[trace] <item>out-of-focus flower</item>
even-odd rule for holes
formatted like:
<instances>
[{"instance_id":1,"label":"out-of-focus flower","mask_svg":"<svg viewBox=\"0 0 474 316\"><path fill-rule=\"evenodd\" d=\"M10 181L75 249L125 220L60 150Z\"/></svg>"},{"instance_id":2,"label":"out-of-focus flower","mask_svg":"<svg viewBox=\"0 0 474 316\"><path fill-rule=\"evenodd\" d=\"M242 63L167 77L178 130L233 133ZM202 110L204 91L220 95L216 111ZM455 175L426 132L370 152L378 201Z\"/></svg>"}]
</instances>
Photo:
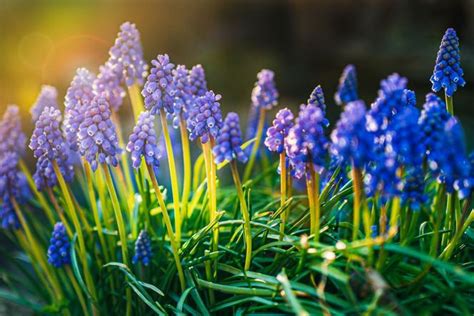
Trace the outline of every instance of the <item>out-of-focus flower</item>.
<instances>
[{"instance_id":1,"label":"out-of-focus flower","mask_svg":"<svg viewBox=\"0 0 474 316\"><path fill-rule=\"evenodd\" d=\"M208 91L205 95L196 99L196 107L191 110L187 122L187 126L190 133L189 137L191 141L201 137L201 143L207 143L211 137L216 138L218 135L223 125L220 104L221 95L216 94L212 91Z\"/></svg>"},{"instance_id":2,"label":"out-of-focus flower","mask_svg":"<svg viewBox=\"0 0 474 316\"><path fill-rule=\"evenodd\" d=\"M224 121L223 127L221 128L220 133L216 140L216 144L213 149L213 153L215 157L215 162L218 164L226 161L231 162L234 158L242 162L246 162L248 158L244 152L241 147L242 143L242 140L238 114L231 112L227 114L227 115Z\"/></svg>"},{"instance_id":3,"label":"out-of-focus flower","mask_svg":"<svg viewBox=\"0 0 474 316\"><path fill-rule=\"evenodd\" d=\"M140 39L140 35L135 25L129 22L125 22L120 26L120 30L114 44L109 51L110 59L109 57L109 62L113 70L126 85L131 87L136 81L139 85L143 85L144 78L146 77L147 67L143 57L143 51Z\"/></svg>"},{"instance_id":4,"label":"out-of-focus flower","mask_svg":"<svg viewBox=\"0 0 474 316\"><path fill-rule=\"evenodd\" d=\"M25 152L25 147L26 137L22 130L19 110L18 106L14 105L9 105L6 110L0 123L0 153L15 152L21 155Z\"/></svg>"},{"instance_id":5,"label":"out-of-focus flower","mask_svg":"<svg viewBox=\"0 0 474 316\"><path fill-rule=\"evenodd\" d=\"M149 237L147 232L144 230L142 230L139 235L136 241L135 246L135 254L132 259L133 264L138 264L136 263L141 262L144 266L148 266L151 260L153 255L151 245L151 241Z\"/></svg>"},{"instance_id":6,"label":"out-of-focus flower","mask_svg":"<svg viewBox=\"0 0 474 316\"><path fill-rule=\"evenodd\" d=\"M286 153L289 158L293 168L295 177L299 179L307 172L306 168L309 163L313 164L318 173L323 169L328 143L327 139L324 134L324 113L320 108L313 104L301 105L299 115L294 126L289 131L285 144Z\"/></svg>"},{"instance_id":7,"label":"out-of-focus flower","mask_svg":"<svg viewBox=\"0 0 474 316\"><path fill-rule=\"evenodd\" d=\"M51 107L58 108L58 100L57 102L58 94L57 90L55 87L48 85L43 85L37 98L35 102L30 109L30 114L31 112L33 123L37 120L43 111L47 107Z\"/></svg>"},{"instance_id":8,"label":"out-of-focus flower","mask_svg":"<svg viewBox=\"0 0 474 316\"><path fill-rule=\"evenodd\" d=\"M189 107L192 101L191 88L189 77L189 72L184 65L178 65L173 72L173 85L175 90L173 106L173 127L177 128L179 125L180 117L186 120L188 117Z\"/></svg>"},{"instance_id":9,"label":"out-of-focus flower","mask_svg":"<svg viewBox=\"0 0 474 316\"><path fill-rule=\"evenodd\" d=\"M465 167L469 168L469 172L466 172L465 176L458 179L454 182L454 187L458 192L459 198L462 199L468 198L470 194L471 194L474 187L474 151L473 151L469 154L468 159L469 165Z\"/></svg>"},{"instance_id":10,"label":"out-of-focus flower","mask_svg":"<svg viewBox=\"0 0 474 316\"><path fill-rule=\"evenodd\" d=\"M352 65L347 65L344 69L339 80L338 88L334 98L337 105L346 104L350 102L358 100L358 85L356 71L355 67Z\"/></svg>"},{"instance_id":11,"label":"out-of-focus flower","mask_svg":"<svg viewBox=\"0 0 474 316\"><path fill-rule=\"evenodd\" d=\"M267 136L264 143L270 151L275 152L279 154L284 151L284 147L285 139L287 136L291 127L293 127L294 123L294 116L292 112L288 108L284 108L277 113L272 125L266 132Z\"/></svg>"},{"instance_id":12,"label":"out-of-focus flower","mask_svg":"<svg viewBox=\"0 0 474 316\"><path fill-rule=\"evenodd\" d=\"M91 165L92 169L95 171L99 164L106 163L116 167L118 163L117 155L121 152L120 151L115 127L111 119L111 111L106 99L100 96L95 96L86 110L84 117L84 121L80 124L78 136L80 147L80 152Z\"/></svg>"},{"instance_id":13,"label":"out-of-focus flower","mask_svg":"<svg viewBox=\"0 0 474 316\"><path fill-rule=\"evenodd\" d=\"M105 64L99 67L99 73L93 83L93 89L94 95L103 96L109 104L111 108L114 112L117 112L122 104L124 98L126 94L124 90L120 84L120 77L114 73L110 62L106 62Z\"/></svg>"},{"instance_id":14,"label":"out-of-focus flower","mask_svg":"<svg viewBox=\"0 0 474 316\"><path fill-rule=\"evenodd\" d=\"M48 262L56 268L60 268L66 265L70 264L70 242L66 232L66 229L63 223L59 222L55 224L50 241L50 244L47 252Z\"/></svg>"},{"instance_id":15,"label":"out-of-focus flower","mask_svg":"<svg viewBox=\"0 0 474 316\"><path fill-rule=\"evenodd\" d=\"M131 154L132 164L134 168L138 169L140 166L142 157L144 157L146 163L157 168L159 165L159 160L161 155L157 145L157 138L154 126L154 116L147 111L140 114L138 121L131 134L126 148Z\"/></svg>"},{"instance_id":16,"label":"out-of-focus flower","mask_svg":"<svg viewBox=\"0 0 474 316\"><path fill-rule=\"evenodd\" d=\"M366 130L366 109L363 101L354 101L347 103L341 116L341 117L331 135L332 144L331 147L331 153L337 157L337 161L341 162L343 161L352 163L357 168L364 168L368 163L372 156L374 141L373 134Z\"/></svg>"},{"instance_id":17,"label":"out-of-focus flower","mask_svg":"<svg viewBox=\"0 0 474 316\"><path fill-rule=\"evenodd\" d=\"M269 110L278 103L278 97L279 95L275 85L274 76L274 72L267 69L262 69L257 75L257 80L253 89L252 92L251 98L253 106L259 108L263 108Z\"/></svg>"},{"instance_id":18,"label":"out-of-focus flower","mask_svg":"<svg viewBox=\"0 0 474 316\"><path fill-rule=\"evenodd\" d=\"M10 198L6 197L8 198L4 199L2 203L0 203L0 217L1 227L4 229L9 229L16 230L20 228L21 227L20 223L11 203Z\"/></svg>"},{"instance_id":19,"label":"out-of-focus flower","mask_svg":"<svg viewBox=\"0 0 474 316\"><path fill-rule=\"evenodd\" d=\"M67 91L65 99L65 112L63 124L63 130L67 141L72 151L78 151L78 146L77 135L80 123L83 121L85 109L94 97L92 85L94 81L95 76L85 68L78 68L76 73Z\"/></svg>"},{"instance_id":20,"label":"out-of-focus flower","mask_svg":"<svg viewBox=\"0 0 474 316\"><path fill-rule=\"evenodd\" d=\"M454 29L448 28L443 37L440 46L437 56L433 74L430 79L432 83L432 91L437 92L443 88L448 96L452 96L457 89L458 86L465 86L465 81L463 77L463 71L461 67L460 60L459 40Z\"/></svg>"},{"instance_id":21,"label":"out-of-focus flower","mask_svg":"<svg viewBox=\"0 0 474 316\"><path fill-rule=\"evenodd\" d=\"M425 185L425 181L422 167L414 168L416 167L410 167L405 172L405 176L401 184L401 188L400 188L402 203L409 206L410 210L415 211L419 211L423 205L427 203L428 198L424 191Z\"/></svg>"},{"instance_id":22,"label":"out-of-focus flower","mask_svg":"<svg viewBox=\"0 0 474 316\"><path fill-rule=\"evenodd\" d=\"M198 64L198 65L193 66L191 70L189 72L189 78L188 78L190 86L190 94L196 97L204 96L206 93L208 89L207 90L207 85L204 68L203 69L202 65Z\"/></svg>"}]
</instances>

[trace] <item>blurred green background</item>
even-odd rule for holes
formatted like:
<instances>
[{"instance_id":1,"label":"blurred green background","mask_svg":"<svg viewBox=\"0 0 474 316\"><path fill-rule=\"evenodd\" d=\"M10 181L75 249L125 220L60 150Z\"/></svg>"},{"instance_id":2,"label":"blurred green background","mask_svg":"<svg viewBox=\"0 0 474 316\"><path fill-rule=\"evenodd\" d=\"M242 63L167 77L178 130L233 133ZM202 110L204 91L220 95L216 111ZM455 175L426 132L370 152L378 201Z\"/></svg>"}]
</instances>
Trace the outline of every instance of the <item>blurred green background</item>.
<instances>
[{"instance_id":1,"label":"blurred green background","mask_svg":"<svg viewBox=\"0 0 474 316\"><path fill-rule=\"evenodd\" d=\"M355 64L358 71L361 95L369 105L376 97L379 80L396 71L409 78L409 87L416 91L420 107L431 86L429 80L440 41L446 27L455 27L461 40L462 65L465 71L466 87L455 94L455 109L465 128L467 136L474 135L474 90L471 85L474 81L474 0L414 0L384 1L380 0L256 1L70 1L0 1L0 107L2 111L8 103L16 103L22 107L27 128L31 130L28 109L35 99L42 83L57 86L62 99L77 67L87 67L94 72L107 58L108 49L113 43L120 24L127 20L136 23L142 35L145 56L148 62L159 53L168 53L174 63L190 66L199 62L205 67L210 88L223 95L224 111L235 110L246 116L250 102L250 93L257 73L262 67L275 70L278 88L282 97L280 105L295 108L306 100L315 84L321 84L325 92L331 121L337 120L340 109L334 105L333 95L342 68L349 63Z\"/></svg>"}]
</instances>

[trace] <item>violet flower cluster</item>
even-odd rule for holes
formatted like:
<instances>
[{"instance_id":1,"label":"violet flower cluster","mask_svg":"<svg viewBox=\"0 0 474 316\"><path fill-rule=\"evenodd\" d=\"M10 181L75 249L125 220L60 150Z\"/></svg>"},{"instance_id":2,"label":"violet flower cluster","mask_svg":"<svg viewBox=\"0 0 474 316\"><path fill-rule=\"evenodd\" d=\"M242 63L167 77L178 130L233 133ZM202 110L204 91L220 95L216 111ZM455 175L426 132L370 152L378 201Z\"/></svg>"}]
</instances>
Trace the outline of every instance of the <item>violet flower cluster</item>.
<instances>
[{"instance_id":1,"label":"violet flower cluster","mask_svg":"<svg viewBox=\"0 0 474 316\"><path fill-rule=\"evenodd\" d=\"M131 86L135 83L137 83L141 86L146 76L148 66L145 62L143 56L143 51L140 39L140 35L135 25L129 22L125 22L120 26L120 30L113 46L110 48L109 53L110 57L108 61L114 72L127 86Z\"/></svg>"},{"instance_id":2,"label":"violet flower cluster","mask_svg":"<svg viewBox=\"0 0 474 316\"><path fill-rule=\"evenodd\" d=\"M58 94L57 90L55 87L47 85L43 85L37 98L34 104L31 106L30 111L32 118L33 122L36 122L46 107L51 107L58 108L58 100L57 102Z\"/></svg>"},{"instance_id":3,"label":"violet flower cluster","mask_svg":"<svg viewBox=\"0 0 474 316\"><path fill-rule=\"evenodd\" d=\"M145 230L142 230L139 235L135 243L135 253L132 259L132 264L136 264L140 262L145 266L148 266L152 258L153 254L151 246L151 242L150 238L148 234Z\"/></svg>"},{"instance_id":4,"label":"violet flower cluster","mask_svg":"<svg viewBox=\"0 0 474 316\"><path fill-rule=\"evenodd\" d=\"M79 68L76 73L66 93L65 102L65 111L63 125L63 130L67 141L71 150L76 151L78 150L78 144L77 135L81 122L83 121L85 109L90 103L94 97L93 90L93 83L95 79L95 76L85 68Z\"/></svg>"},{"instance_id":5,"label":"violet flower cluster","mask_svg":"<svg viewBox=\"0 0 474 316\"><path fill-rule=\"evenodd\" d=\"M123 102L123 98L125 97L125 92L120 83L120 77L116 75L113 71L112 66L109 61L105 63L105 64L99 67L99 73L93 83L93 91L94 95L100 96L104 97L109 104L111 108L114 112L118 111Z\"/></svg>"},{"instance_id":6,"label":"violet flower cluster","mask_svg":"<svg viewBox=\"0 0 474 316\"><path fill-rule=\"evenodd\" d=\"M459 40L454 29L450 28L449 27L443 37L439 49L433 73L430 79L433 91L436 92L444 88L446 95L452 96L459 86L465 86L465 81L463 77L463 71L461 67L460 61Z\"/></svg>"},{"instance_id":7,"label":"violet flower cluster","mask_svg":"<svg viewBox=\"0 0 474 316\"><path fill-rule=\"evenodd\" d=\"M284 152L285 139L288 135L289 131L294 125L294 116L292 112L288 108L284 108L277 113L272 126L268 128L266 134L266 138L264 142L269 151L275 152L279 154Z\"/></svg>"},{"instance_id":8,"label":"violet flower cluster","mask_svg":"<svg viewBox=\"0 0 474 316\"><path fill-rule=\"evenodd\" d=\"M19 110L18 106L14 105L9 105L6 110L0 123L0 133L1 137L0 146L0 153L15 152L21 155L24 153L25 145L26 141L26 137L22 130Z\"/></svg>"},{"instance_id":9,"label":"violet flower cluster","mask_svg":"<svg viewBox=\"0 0 474 316\"><path fill-rule=\"evenodd\" d=\"M173 107L174 101L175 87L174 89L173 74L174 64L171 63L168 54L158 55L156 59L151 62L153 66L150 71L143 89L142 94L144 98L145 107L153 114L159 114L160 110L164 110L167 115L172 115L174 111Z\"/></svg>"},{"instance_id":10,"label":"violet flower cluster","mask_svg":"<svg viewBox=\"0 0 474 316\"><path fill-rule=\"evenodd\" d=\"M278 99L279 95L275 85L274 76L274 72L267 69L262 69L257 75L257 81L252 91L251 97L252 103L256 108L269 110L278 103Z\"/></svg>"},{"instance_id":11,"label":"violet flower cluster","mask_svg":"<svg viewBox=\"0 0 474 316\"><path fill-rule=\"evenodd\" d=\"M323 91L321 86L319 85L314 88L314 89L310 95L309 99L307 100L307 104L312 104L316 106L322 110L324 116L324 120L323 123L325 127L329 127L329 120L325 117L326 115L326 105Z\"/></svg>"},{"instance_id":12,"label":"violet flower cluster","mask_svg":"<svg viewBox=\"0 0 474 316\"><path fill-rule=\"evenodd\" d=\"M122 151L119 147L117 135L115 127L111 119L111 109L105 98L101 96L95 96L85 111L83 120L79 127L78 138L80 146L79 147L80 154L90 163L92 170L96 170L99 164L109 164L113 166L118 166L118 160L117 155Z\"/></svg>"},{"instance_id":13,"label":"violet flower cluster","mask_svg":"<svg viewBox=\"0 0 474 316\"><path fill-rule=\"evenodd\" d=\"M47 251L48 262L56 268L60 268L71 263L70 253L71 247L69 239L67 235L66 229L63 223L59 222L55 224L50 241L49 247Z\"/></svg>"},{"instance_id":14,"label":"violet flower cluster","mask_svg":"<svg viewBox=\"0 0 474 316\"><path fill-rule=\"evenodd\" d=\"M159 159L162 157L157 145L157 138L154 125L154 116L147 111L141 113L130 137L126 149L131 153L132 165L135 169L139 168L143 157L146 163L156 168L159 167Z\"/></svg>"},{"instance_id":15,"label":"violet flower cluster","mask_svg":"<svg viewBox=\"0 0 474 316\"><path fill-rule=\"evenodd\" d=\"M227 114L225 119L219 135L216 140L216 144L213 149L213 153L215 157L215 163L219 164L225 161L230 162L235 159L239 160L240 162L244 163L248 160L247 156L241 148L242 142L241 132L238 114L231 112Z\"/></svg>"},{"instance_id":16,"label":"violet flower cluster","mask_svg":"<svg viewBox=\"0 0 474 316\"><path fill-rule=\"evenodd\" d=\"M334 97L336 104L341 105L346 104L350 102L355 101L359 99L358 94L358 85L356 71L354 65L347 65L344 69L342 74L339 80L337 91Z\"/></svg>"},{"instance_id":17,"label":"violet flower cluster","mask_svg":"<svg viewBox=\"0 0 474 316\"><path fill-rule=\"evenodd\" d=\"M69 146L64 137L60 128L61 122L61 112L57 109L53 107L46 107L36 122L35 128L31 137L29 146L32 151L35 158L37 158L36 171L33 177L39 190L49 187L54 187L57 183L57 176L53 168L53 162L57 164L62 175L67 182L73 180L74 170L70 160L69 150Z\"/></svg>"},{"instance_id":18,"label":"violet flower cluster","mask_svg":"<svg viewBox=\"0 0 474 316\"><path fill-rule=\"evenodd\" d=\"M324 125L325 119L323 111L314 104L308 104L306 105L301 105L299 115L294 125L289 131L285 144L286 153L290 160L291 165L294 170L294 175L298 179L307 174L307 170L308 164L312 164L317 172L321 172L325 164L325 154L328 146L328 142L324 132Z\"/></svg>"},{"instance_id":19,"label":"violet flower cluster","mask_svg":"<svg viewBox=\"0 0 474 316\"><path fill-rule=\"evenodd\" d=\"M219 101L221 100L221 95L216 94L212 91L207 91L204 96L197 98L195 106L190 111L187 123L188 130L190 131L189 137L191 141L193 141L200 137L202 143L207 143L211 137L215 138L218 136L223 125L222 119L222 115Z\"/></svg>"}]
</instances>

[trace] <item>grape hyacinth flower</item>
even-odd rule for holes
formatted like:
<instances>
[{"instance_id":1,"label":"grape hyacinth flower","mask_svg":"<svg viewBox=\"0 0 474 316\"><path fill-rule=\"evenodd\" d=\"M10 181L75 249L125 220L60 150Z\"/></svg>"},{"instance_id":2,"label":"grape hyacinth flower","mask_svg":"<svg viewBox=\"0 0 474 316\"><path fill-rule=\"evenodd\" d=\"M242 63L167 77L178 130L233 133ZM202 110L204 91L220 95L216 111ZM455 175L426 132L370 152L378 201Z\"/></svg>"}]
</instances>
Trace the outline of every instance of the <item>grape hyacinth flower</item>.
<instances>
[{"instance_id":1,"label":"grape hyacinth flower","mask_svg":"<svg viewBox=\"0 0 474 316\"><path fill-rule=\"evenodd\" d=\"M293 126L294 115L288 108L284 108L277 113L272 126L268 128L266 132L267 136L264 142L269 151L275 152L279 154L285 151L284 145L285 143L285 139L288 135L289 131Z\"/></svg>"},{"instance_id":2,"label":"grape hyacinth flower","mask_svg":"<svg viewBox=\"0 0 474 316\"><path fill-rule=\"evenodd\" d=\"M465 86L465 81L463 77L463 71L461 67L460 60L459 40L454 29L448 27L442 39L437 56L433 74L430 79L433 92L437 92L443 88L447 96L451 97L459 86Z\"/></svg>"},{"instance_id":3,"label":"grape hyacinth flower","mask_svg":"<svg viewBox=\"0 0 474 316\"><path fill-rule=\"evenodd\" d=\"M5 153L10 151L15 152L19 154L23 154L25 147L26 137L22 130L19 110L18 106L14 105L9 105L6 110L0 123L0 153Z\"/></svg>"},{"instance_id":4,"label":"grape hyacinth flower","mask_svg":"<svg viewBox=\"0 0 474 316\"><path fill-rule=\"evenodd\" d=\"M355 67L352 65L347 65L344 69L342 74L339 80L338 88L336 93L334 97L336 104L341 105L346 104L350 102L358 100L358 85L356 71Z\"/></svg>"},{"instance_id":5,"label":"grape hyacinth flower","mask_svg":"<svg viewBox=\"0 0 474 316\"><path fill-rule=\"evenodd\" d=\"M241 148L242 140L238 113L231 112L227 114L225 119L219 135L216 140L216 144L213 149L213 153L215 157L215 163L219 164L225 161L230 162L235 159L236 159L243 163L247 161L248 157Z\"/></svg>"},{"instance_id":6,"label":"grape hyacinth flower","mask_svg":"<svg viewBox=\"0 0 474 316\"><path fill-rule=\"evenodd\" d=\"M113 71L112 66L109 61L105 63L105 64L99 67L99 73L93 83L93 89L94 95L100 95L104 97L111 107L112 111L117 112L122 104L124 98L126 93L120 84L120 77L116 75Z\"/></svg>"},{"instance_id":7,"label":"grape hyacinth flower","mask_svg":"<svg viewBox=\"0 0 474 316\"><path fill-rule=\"evenodd\" d=\"M67 91L65 99L65 111L63 125L63 130L67 141L71 150L78 151L78 144L77 135L80 124L83 120L85 109L90 103L94 97L92 85L95 79L95 76L85 68L78 68L76 73Z\"/></svg>"},{"instance_id":8,"label":"grape hyacinth flower","mask_svg":"<svg viewBox=\"0 0 474 316\"><path fill-rule=\"evenodd\" d=\"M154 116L147 111L140 114L138 121L131 134L126 149L131 153L132 165L137 170L140 166L142 157L144 157L146 163L157 168L159 165L159 159L162 157L157 145L157 138L154 126Z\"/></svg>"},{"instance_id":9,"label":"grape hyacinth flower","mask_svg":"<svg viewBox=\"0 0 474 316\"><path fill-rule=\"evenodd\" d=\"M208 90L207 87L207 83L203 66L199 64L194 66L193 66L191 70L189 71L189 75L188 79L190 87L190 94L195 97L197 97L204 96Z\"/></svg>"},{"instance_id":10,"label":"grape hyacinth flower","mask_svg":"<svg viewBox=\"0 0 474 316\"><path fill-rule=\"evenodd\" d=\"M129 22L125 22L120 26L120 30L113 46L110 48L109 53L110 57L108 61L113 70L122 81L129 87L136 83L143 85L144 78L146 77L147 67L148 67L143 58L143 51L140 39L140 35L135 25Z\"/></svg>"},{"instance_id":11,"label":"grape hyacinth flower","mask_svg":"<svg viewBox=\"0 0 474 316\"><path fill-rule=\"evenodd\" d=\"M322 110L324 117L324 121L323 123L325 127L329 127L329 122L327 118L325 117L326 115L326 105L323 91L321 86L319 85L314 88L314 89L310 95L309 99L307 100L307 104L312 104L316 106Z\"/></svg>"},{"instance_id":12,"label":"grape hyacinth flower","mask_svg":"<svg viewBox=\"0 0 474 316\"><path fill-rule=\"evenodd\" d=\"M7 196L6 200L5 198L1 204L0 202L0 218L1 226L3 229L7 229L18 230L21 226L21 225L11 203L10 199Z\"/></svg>"},{"instance_id":13,"label":"grape hyacinth flower","mask_svg":"<svg viewBox=\"0 0 474 316\"><path fill-rule=\"evenodd\" d=\"M350 161L355 168L363 169L367 165L371 158L372 154L372 149L374 141L373 134L366 130L366 108L363 101L348 102L341 117L331 135L332 144L330 150L332 155L334 155L339 162L345 162Z\"/></svg>"},{"instance_id":14,"label":"grape hyacinth flower","mask_svg":"<svg viewBox=\"0 0 474 316\"><path fill-rule=\"evenodd\" d=\"M456 180L454 183L454 188L458 191L458 195L460 199L465 199L469 197L474 187L474 151L473 151L469 154L468 159L468 165L465 167L470 171L466 171L465 176L461 178Z\"/></svg>"},{"instance_id":15,"label":"grape hyacinth flower","mask_svg":"<svg viewBox=\"0 0 474 316\"><path fill-rule=\"evenodd\" d=\"M32 117L33 122L36 122L43 111L45 107L51 107L58 108L58 100L57 102L58 93L56 88L52 86L48 85L43 85L39 94L35 102L32 106L30 110Z\"/></svg>"},{"instance_id":16,"label":"grape hyacinth flower","mask_svg":"<svg viewBox=\"0 0 474 316\"><path fill-rule=\"evenodd\" d=\"M70 252L71 247L69 239L66 232L66 229L63 223L59 222L55 224L50 241L50 244L47 252L48 262L56 268L60 268L71 263Z\"/></svg>"},{"instance_id":17,"label":"grape hyacinth flower","mask_svg":"<svg viewBox=\"0 0 474 316\"><path fill-rule=\"evenodd\" d=\"M370 131L375 132L377 136L380 136L387 127L392 118L403 108L406 106L408 101L412 102L407 96L405 91L407 82L407 79L395 73L381 81L379 95L376 101L372 104L367 117L367 127Z\"/></svg>"},{"instance_id":18,"label":"grape hyacinth flower","mask_svg":"<svg viewBox=\"0 0 474 316\"><path fill-rule=\"evenodd\" d=\"M173 71L173 85L175 90L173 106L173 127L177 128L182 117L185 121L188 117L188 109L192 99L191 92L191 87L189 79L189 72L184 65L178 65Z\"/></svg>"},{"instance_id":19,"label":"grape hyacinth flower","mask_svg":"<svg viewBox=\"0 0 474 316\"><path fill-rule=\"evenodd\" d=\"M18 171L18 167L19 157L18 153L11 151L0 154L0 199L8 200L10 196L18 200L21 199L25 192L23 191L25 188L25 180L23 175Z\"/></svg>"},{"instance_id":20,"label":"grape hyacinth flower","mask_svg":"<svg viewBox=\"0 0 474 316\"><path fill-rule=\"evenodd\" d=\"M429 165L432 170L436 170L438 165L434 162L438 160L438 156L444 156L444 149L440 152L436 152L437 145L443 140L444 134L444 126L452 116L447 111L443 101L433 93L429 93L426 97L426 101L423 107L419 120L419 125L424 135L423 138L427 156L430 162Z\"/></svg>"},{"instance_id":21,"label":"grape hyacinth flower","mask_svg":"<svg viewBox=\"0 0 474 316\"><path fill-rule=\"evenodd\" d=\"M121 151L119 147L115 127L111 119L111 111L109 105L103 96L95 96L86 110L84 116L84 121L80 124L78 136L80 152L91 165L93 171L96 170L99 164L107 163L113 166L118 166L118 161L117 156Z\"/></svg>"},{"instance_id":22,"label":"grape hyacinth flower","mask_svg":"<svg viewBox=\"0 0 474 316\"><path fill-rule=\"evenodd\" d=\"M262 69L257 75L257 81L254 88L253 87L251 98L253 106L254 106L260 109L263 108L269 110L277 104L278 100L279 94L276 88L274 80L274 72L267 69Z\"/></svg>"},{"instance_id":23,"label":"grape hyacinth flower","mask_svg":"<svg viewBox=\"0 0 474 316\"><path fill-rule=\"evenodd\" d=\"M187 123L188 129L190 132L190 140L193 141L200 137L202 143L207 143L211 137L216 138L218 135L223 125L222 120L222 115L219 101L221 100L221 95L215 94L212 90L206 92L206 94L196 99L197 103L195 108L191 110Z\"/></svg>"},{"instance_id":24,"label":"grape hyacinth flower","mask_svg":"<svg viewBox=\"0 0 474 316\"><path fill-rule=\"evenodd\" d=\"M73 179L74 171L73 167L70 161L69 146L66 141L60 128L61 120L61 112L57 109L53 107L46 107L38 119L35 126L30 142L29 146L32 150L35 158L38 158L37 169L35 175L35 182L42 184L56 184L56 175L50 171L54 160L57 163L62 174L66 181L70 181ZM43 185L38 188L41 189Z\"/></svg>"},{"instance_id":25,"label":"grape hyacinth flower","mask_svg":"<svg viewBox=\"0 0 474 316\"><path fill-rule=\"evenodd\" d=\"M299 179L306 174L308 164L312 164L317 171L323 170L328 141L324 133L324 115L322 110L314 104L307 105L301 105L299 115L294 126L289 131L285 144L286 153L295 169L295 177Z\"/></svg>"},{"instance_id":26,"label":"grape hyacinth flower","mask_svg":"<svg viewBox=\"0 0 474 316\"><path fill-rule=\"evenodd\" d=\"M148 266L150 262L153 255L151 246L151 242L150 238L148 234L145 230L141 230L141 231L136 241L135 246L135 254L132 259L132 263L136 265L140 261L144 266Z\"/></svg>"},{"instance_id":27,"label":"grape hyacinth flower","mask_svg":"<svg viewBox=\"0 0 474 316\"><path fill-rule=\"evenodd\" d=\"M142 94L145 104L145 108L150 111L153 115L158 113L162 110L169 115L173 114L173 108L175 89L173 83L173 70L175 66L171 63L168 54L158 55L156 59L151 62L153 66L150 71L143 89Z\"/></svg>"},{"instance_id":28,"label":"grape hyacinth flower","mask_svg":"<svg viewBox=\"0 0 474 316\"><path fill-rule=\"evenodd\" d=\"M402 181L400 190L402 203L409 206L410 210L415 211L415 212L420 210L422 206L426 204L428 199L427 195L424 193L425 183L423 171L421 167L416 168L412 167L406 170L404 179Z\"/></svg>"}]
</instances>

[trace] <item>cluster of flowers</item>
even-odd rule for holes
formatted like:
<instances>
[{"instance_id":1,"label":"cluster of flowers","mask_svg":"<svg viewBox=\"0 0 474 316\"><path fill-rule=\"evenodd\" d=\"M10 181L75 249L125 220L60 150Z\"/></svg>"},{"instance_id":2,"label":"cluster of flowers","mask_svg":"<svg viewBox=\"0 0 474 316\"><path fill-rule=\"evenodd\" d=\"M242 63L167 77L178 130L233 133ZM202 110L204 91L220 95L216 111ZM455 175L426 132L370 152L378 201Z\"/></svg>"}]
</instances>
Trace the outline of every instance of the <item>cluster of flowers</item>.
<instances>
[{"instance_id":1,"label":"cluster of flowers","mask_svg":"<svg viewBox=\"0 0 474 316\"><path fill-rule=\"evenodd\" d=\"M95 170L101 165L118 166L121 151L114 113L118 111L127 88L141 86L146 110L141 113L125 147L131 154L132 166L138 169L143 161L154 168L158 168L161 155L154 122L154 115L164 116L172 121L174 127L185 126L189 132L189 139L214 144L213 152L216 163L237 160L247 162L248 154L242 150L242 139L238 114L229 112L224 120L220 106L221 96L208 89L203 66L197 65L188 70L184 65L175 66L167 55L157 55L147 76L148 66L144 60L139 34L134 24L124 23L104 65L100 67L98 76L83 68L78 70L66 94L64 121L57 102L57 90L45 85L31 111L35 126L29 145L37 159L34 181L38 190L48 190L57 185L59 175L67 181L73 181L74 165L80 156ZM266 132L265 144L269 151L283 155L291 174L296 178L308 177L311 171L330 174L335 168L326 168L328 161L339 167L341 176L345 176L349 168L359 169L364 175L366 195L378 194L386 199L398 196L415 211L427 202L424 190L424 166L446 186L449 193L457 189L460 199L468 197L474 183L473 153L468 159L464 144L462 129L457 119L448 112L443 101L434 94L428 94L422 111L417 110L414 92L407 89L407 79L395 73L381 82L378 98L368 109L358 95L355 66L349 65L344 69L335 98L336 103L343 106L343 112L330 137L326 136L329 123L326 117L326 103L322 88L317 86L306 103L301 106L297 117L287 108L280 110ZM0 217L3 227L18 229L20 225L13 209L11 199L21 200L23 175L17 170L24 149L25 137L21 130L18 107L9 106L0 124L0 198L2 202ZM464 85L459 59L458 40L454 31L449 29L443 39L432 79L434 92L443 88L450 97L458 86ZM258 115L272 109L279 101L273 71L264 69L259 74L251 96L254 112ZM69 243L63 223L55 226L48 254L50 263L57 267L68 264ZM150 263L152 254L150 236L143 230L136 243L136 252L132 262Z\"/></svg>"}]
</instances>

